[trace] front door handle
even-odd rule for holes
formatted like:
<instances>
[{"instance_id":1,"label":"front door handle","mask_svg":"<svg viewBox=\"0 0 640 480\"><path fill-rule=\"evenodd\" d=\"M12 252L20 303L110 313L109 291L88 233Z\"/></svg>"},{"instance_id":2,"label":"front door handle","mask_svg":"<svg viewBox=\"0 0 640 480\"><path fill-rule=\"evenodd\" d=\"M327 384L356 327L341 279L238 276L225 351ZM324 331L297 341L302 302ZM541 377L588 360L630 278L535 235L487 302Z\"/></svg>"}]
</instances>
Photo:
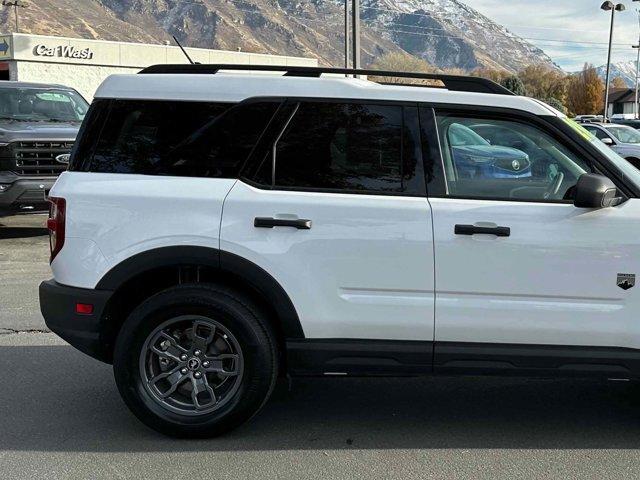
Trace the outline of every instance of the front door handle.
<instances>
[{"instance_id":1,"label":"front door handle","mask_svg":"<svg viewBox=\"0 0 640 480\"><path fill-rule=\"evenodd\" d=\"M466 225L456 224L455 226L454 233L457 235L463 235L486 234L493 235L501 237L510 237L510 228L502 226L491 227L487 227L472 225Z\"/></svg>"},{"instance_id":2,"label":"front door handle","mask_svg":"<svg viewBox=\"0 0 640 480\"><path fill-rule=\"evenodd\" d=\"M254 220L254 227L261 228L286 227L291 227L303 230L307 230L311 229L312 220L304 219L284 219L268 217L256 217Z\"/></svg>"}]
</instances>

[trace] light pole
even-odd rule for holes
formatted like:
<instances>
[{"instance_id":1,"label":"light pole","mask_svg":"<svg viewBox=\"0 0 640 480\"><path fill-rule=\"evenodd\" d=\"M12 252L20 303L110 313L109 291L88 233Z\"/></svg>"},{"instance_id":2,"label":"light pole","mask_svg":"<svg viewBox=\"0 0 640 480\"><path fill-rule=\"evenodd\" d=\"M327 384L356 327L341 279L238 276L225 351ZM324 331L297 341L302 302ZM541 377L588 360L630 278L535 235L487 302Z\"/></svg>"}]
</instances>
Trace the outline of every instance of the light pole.
<instances>
[{"instance_id":1,"label":"light pole","mask_svg":"<svg viewBox=\"0 0 640 480\"><path fill-rule=\"evenodd\" d=\"M359 4L360 0L352 0L352 17L353 27L352 36L353 52L352 57L353 69L360 69L360 8Z\"/></svg>"},{"instance_id":2,"label":"light pole","mask_svg":"<svg viewBox=\"0 0 640 480\"><path fill-rule=\"evenodd\" d=\"M639 117L639 107L638 103L639 99L639 87L640 65L640 10L636 9L637 14L638 12L639 34L638 45L634 45L631 47L637 50L636 70L635 85L635 95L634 112L634 116L637 120ZM632 0L635 2L640 0Z\"/></svg>"},{"instance_id":3,"label":"light pole","mask_svg":"<svg viewBox=\"0 0 640 480\"><path fill-rule=\"evenodd\" d=\"M639 87L640 60L640 37L638 45L634 45L631 47L637 50L636 70L635 81L635 94L634 113L634 117L638 120L638 109L639 91L638 87Z\"/></svg>"},{"instance_id":4,"label":"light pole","mask_svg":"<svg viewBox=\"0 0 640 480\"><path fill-rule=\"evenodd\" d=\"M19 33L18 12L18 7L25 8L26 8L27 5L25 3L18 0L2 0L2 6L10 7L14 7L15 21L15 29L16 33Z\"/></svg>"},{"instance_id":5,"label":"light pole","mask_svg":"<svg viewBox=\"0 0 640 480\"><path fill-rule=\"evenodd\" d=\"M606 73L605 86L605 99L603 117L603 121L607 123L608 111L609 89L612 44L615 12L618 11L622 12L626 9L623 3L614 4L612 1L608 0L601 5L601 9L607 11L611 11L611 16L609 37L608 52Z\"/></svg>"},{"instance_id":6,"label":"light pole","mask_svg":"<svg viewBox=\"0 0 640 480\"><path fill-rule=\"evenodd\" d=\"M349 0L344 0L344 17L345 15L344 22L344 56L345 54L344 63L345 69L349 69L349 52L350 48L349 35L350 26L349 19Z\"/></svg>"}]
</instances>

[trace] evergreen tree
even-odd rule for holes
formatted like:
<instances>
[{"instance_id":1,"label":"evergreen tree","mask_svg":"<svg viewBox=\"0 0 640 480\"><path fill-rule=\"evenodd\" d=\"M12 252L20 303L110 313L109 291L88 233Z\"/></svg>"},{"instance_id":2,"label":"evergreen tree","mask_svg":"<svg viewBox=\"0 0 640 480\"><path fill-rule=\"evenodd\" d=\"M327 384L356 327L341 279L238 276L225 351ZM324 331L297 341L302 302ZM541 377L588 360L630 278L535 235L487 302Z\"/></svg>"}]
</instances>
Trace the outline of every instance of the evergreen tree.
<instances>
[{"instance_id":1,"label":"evergreen tree","mask_svg":"<svg viewBox=\"0 0 640 480\"><path fill-rule=\"evenodd\" d=\"M516 95L522 96L526 96L526 91L524 83L516 76L509 76L502 81L501 84Z\"/></svg>"}]
</instances>

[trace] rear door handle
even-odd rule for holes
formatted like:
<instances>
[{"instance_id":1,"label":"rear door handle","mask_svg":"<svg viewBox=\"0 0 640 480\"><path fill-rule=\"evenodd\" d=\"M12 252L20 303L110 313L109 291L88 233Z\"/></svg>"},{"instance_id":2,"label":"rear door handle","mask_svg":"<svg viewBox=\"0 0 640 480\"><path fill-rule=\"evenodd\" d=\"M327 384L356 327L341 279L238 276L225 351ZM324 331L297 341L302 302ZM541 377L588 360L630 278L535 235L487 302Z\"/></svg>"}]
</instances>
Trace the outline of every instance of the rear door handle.
<instances>
[{"instance_id":1,"label":"rear door handle","mask_svg":"<svg viewBox=\"0 0 640 480\"><path fill-rule=\"evenodd\" d=\"M455 226L454 233L457 235L463 235L486 234L493 235L501 237L510 237L510 228L502 226L490 227L485 227L473 225L466 225L456 224Z\"/></svg>"},{"instance_id":2,"label":"rear door handle","mask_svg":"<svg viewBox=\"0 0 640 480\"><path fill-rule=\"evenodd\" d=\"M283 219L268 217L256 217L254 220L254 227L259 228L287 227L291 227L303 230L307 230L311 229L312 224L311 220L305 219Z\"/></svg>"}]
</instances>

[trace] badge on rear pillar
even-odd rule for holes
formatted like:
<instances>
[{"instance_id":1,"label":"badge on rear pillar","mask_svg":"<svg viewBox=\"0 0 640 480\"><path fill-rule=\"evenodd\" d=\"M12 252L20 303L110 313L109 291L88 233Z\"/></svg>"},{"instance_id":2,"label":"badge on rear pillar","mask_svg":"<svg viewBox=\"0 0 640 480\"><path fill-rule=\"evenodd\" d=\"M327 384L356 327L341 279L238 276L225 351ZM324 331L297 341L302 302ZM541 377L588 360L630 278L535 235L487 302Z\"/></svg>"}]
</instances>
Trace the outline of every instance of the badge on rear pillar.
<instances>
[{"instance_id":1,"label":"badge on rear pillar","mask_svg":"<svg viewBox=\"0 0 640 480\"><path fill-rule=\"evenodd\" d=\"M630 288L634 287L635 283L635 274L626 274L618 273L617 278L617 284L621 289L626 290L630 289Z\"/></svg>"}]
</instances>

